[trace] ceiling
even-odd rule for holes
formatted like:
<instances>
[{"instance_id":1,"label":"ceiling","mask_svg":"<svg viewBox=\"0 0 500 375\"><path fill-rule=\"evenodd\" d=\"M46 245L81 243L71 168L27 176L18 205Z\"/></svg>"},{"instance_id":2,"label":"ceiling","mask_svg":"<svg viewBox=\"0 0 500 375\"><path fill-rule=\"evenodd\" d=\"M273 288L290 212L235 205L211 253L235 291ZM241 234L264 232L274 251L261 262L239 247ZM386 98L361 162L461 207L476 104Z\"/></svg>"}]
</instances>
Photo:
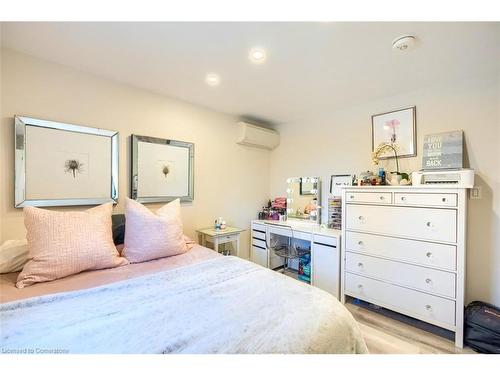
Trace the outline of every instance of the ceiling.
<instances>
[{"instance_id":1,"label":"ceiling","mask_svg":"<svg viewBox=\"0 0 500 375\"><path fill-rule=\"evenodd\" d=\"M377 98L414 90L443 81L500 71L500 23L369 23L254 23L61 23L13 23L2 23L2 45L44 59L63 64L107 78L238 116L245 116L279 124L305 121L312 116ZM405 53L391 49L392 39L405 34L415 35L419 41L419 48ZM248 51L255 46L262 46L267 52L266 62L257 66L248 60ZM220 85L213 87L205 84L205 75L212 71L220 75Z\"/></svg>"}]
</instances>

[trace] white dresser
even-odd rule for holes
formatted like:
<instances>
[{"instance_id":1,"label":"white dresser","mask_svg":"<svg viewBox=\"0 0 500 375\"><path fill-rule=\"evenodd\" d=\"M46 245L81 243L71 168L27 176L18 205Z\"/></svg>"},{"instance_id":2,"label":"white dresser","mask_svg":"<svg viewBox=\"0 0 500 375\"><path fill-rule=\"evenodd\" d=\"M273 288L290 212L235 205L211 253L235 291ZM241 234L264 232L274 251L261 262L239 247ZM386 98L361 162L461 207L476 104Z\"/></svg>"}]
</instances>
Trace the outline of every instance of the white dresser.
<instances>
[{"instance_id":1,"label":"white dresser","mask_svg":"<svg viewBox=\"0 0 500 375\"><path fill-rule=\"evenodd\" d=\"M292 226L294 238L308 242L311 249L311 284L332 294L338 299L340 295L340 231L332 229L324 228L316 224L307 224L292 220L284 222L257 220L253 220L251 224L252 233L251 238L252 244L250 258L254 262L268 268L274 269L283 265L283 259L279 257L266 247L266 237L269 244L271 235L275 234L287 237L292 237L292 230L282 225Z\"/></svg>"},{"instance_id":2,"label":"white dresser","mask_svg":"<svg viewBox=\"0 0 500 375\"><path fill-rule=\"evenodd\" d=\"M361 299L455 332L455 346L463 347L463 326L465 274L466 218L467 189L463 188L423 187L351 187L343 190L341 278L341 298L344 303L346 295Z\"/></svg>"}]
</instances>

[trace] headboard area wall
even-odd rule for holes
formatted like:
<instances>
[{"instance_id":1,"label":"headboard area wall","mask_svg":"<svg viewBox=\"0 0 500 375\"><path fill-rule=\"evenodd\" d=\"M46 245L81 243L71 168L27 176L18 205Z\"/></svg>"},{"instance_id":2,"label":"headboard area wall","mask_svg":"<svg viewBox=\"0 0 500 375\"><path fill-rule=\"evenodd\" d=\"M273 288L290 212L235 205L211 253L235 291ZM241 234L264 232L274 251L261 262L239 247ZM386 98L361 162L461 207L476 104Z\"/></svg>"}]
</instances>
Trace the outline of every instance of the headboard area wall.
<instances>
[{"instance_id":1,"label":"headboard area wall","mask_svg":"<svg viewBox=\"0 0 500 375\"><path fill-rule=\"evenodd\" d=\"M130 194L130 134L139 134L153 137L173 139L194 143L196 150L194 164L194 201L181 204L186 234L194 238L196 229L212 225L214 217L223 216L232 225L246 229L259 208L267 201L269 189L269 151L241 146L235 143L237 135L237 118L184 102L104 79L67 67L42 60L7 49L1 49L1 75L0 187L0 240L22 238L25 234L22 210L14 208L14 115L20 115L119 131L120 135L119 160L119 201L114 213L122 213L124 198ZM243 257L248 253L248 231L242 235L241 252ZM199 88L207 90L206 95L214 95L214 90L207 86ZM53 208L64 210L80 210L86 207ZM149 208L156 208L162 204L150 204Z\"/></svg>"}]
</instances>

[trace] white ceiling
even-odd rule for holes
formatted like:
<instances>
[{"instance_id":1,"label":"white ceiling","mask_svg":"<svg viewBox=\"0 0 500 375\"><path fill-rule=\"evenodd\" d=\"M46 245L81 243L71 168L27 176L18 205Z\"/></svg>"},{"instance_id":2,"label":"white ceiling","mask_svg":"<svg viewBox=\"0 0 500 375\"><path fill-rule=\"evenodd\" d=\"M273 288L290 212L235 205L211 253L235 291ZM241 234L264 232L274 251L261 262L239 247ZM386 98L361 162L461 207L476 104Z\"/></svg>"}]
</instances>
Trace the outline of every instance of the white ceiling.
<instances>
[{"instance_id":1,"label":"white ceiling","mask_svg":"<svg viewBox=\"0 0 500 375\"><path fill-rule=\"evenodd\" d=\"M277 123L306 121L310 116L376 98L413 90L447 80L500 71L500 23L335 23L2 23L2 45L31 55L77 68L101 76L239 116L249 116ZM391 50L392 39L407 33L416 35L420 41L420 47L407 53ZM248 59L248 50L255 46L263 46L268 52L266 63L254 66ZM218 88L205 85L204 78L207 72L217 72L222 79Z\"/></svg>"}]
</instances>

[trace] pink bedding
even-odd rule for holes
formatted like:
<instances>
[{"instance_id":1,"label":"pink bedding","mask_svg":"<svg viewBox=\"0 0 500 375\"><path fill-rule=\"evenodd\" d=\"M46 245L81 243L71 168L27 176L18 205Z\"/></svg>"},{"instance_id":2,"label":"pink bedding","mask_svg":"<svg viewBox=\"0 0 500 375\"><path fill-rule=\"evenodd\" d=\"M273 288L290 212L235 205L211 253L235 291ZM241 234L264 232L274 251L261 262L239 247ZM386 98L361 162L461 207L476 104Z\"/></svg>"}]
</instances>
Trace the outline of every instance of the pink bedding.
<instances>
[{"instance_id":1,"label":"pink bedding","mask_svg":"<svg viewBox=\"0 0 500 375\"><path fill-rule=\"evenodd\" d=\"M53 281L40 283L21 289L14 287L19 273L0 274L0 303L8 302L48 294L71 291L89 288L132 278L161 271L199 263L212 258L220 256L219 254L210 249L195 244L191 250L183 254L141 263L137 263L115 268L83 272L81 273Z\"/></svg>"}]
</instances>

